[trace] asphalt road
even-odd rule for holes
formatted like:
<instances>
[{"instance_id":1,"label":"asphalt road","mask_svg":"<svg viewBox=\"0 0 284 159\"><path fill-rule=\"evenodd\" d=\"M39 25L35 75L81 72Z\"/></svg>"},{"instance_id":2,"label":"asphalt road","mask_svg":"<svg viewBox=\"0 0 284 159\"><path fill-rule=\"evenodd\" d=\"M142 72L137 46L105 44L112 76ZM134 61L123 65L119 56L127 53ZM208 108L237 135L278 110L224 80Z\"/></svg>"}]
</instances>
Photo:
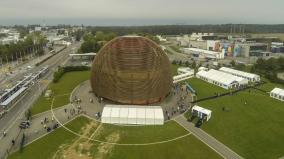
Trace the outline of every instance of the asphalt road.
<instances>
[{"instance_id":1,"label":"asphalt road","mask_svg":"<svg viewBox=\"0 0 284 159\"><path fill-rule=\"evenodd\" d=\"M167 45L164 45L169 52L171 52L171 54L167 54L170 60L171 61L175 60L180 61L187 61L191 58L187 57L189 56L182 53L177 52Z\"/></svg>"},{"instance_id":2,"label":"asphalt road","mask_svg":"<svg viewBox=\"0 0 284 159\"><path fill-rule=\"evenodd\" d=\"M35 64L40 61L52 55L52 54L47 51L49 50L45 50L46 54L43 55L39 57L34 57L34 59L30 59L30 61L22 63L18 65L17 66L17 62L14 62L10 65L14 66L12 68L12 74L9 73L7 76L5 72L0 72L0 89L4 89L8 86L10 86L23 78L23 76L36 71L40 69L36 67L35 68ZM64 46L60 46L56 47L56 50L62 49L63 47ZM28 69L28 66L34 67L32 69ZM5 67L9 67L7 66L2 66Z\"/></svg>"},{"instance_id":3,"label":"asphalt road","mask_svg":"<svg viewBox=\"0 0 284 159\"><path fill-rule=\"evenodd\" d=\"M20 133L20 129L16 126L14 125L19 125L21 121L25 120L25 113L42 93L42 92L47 86L52 79L53 77L53 73L59 65L63 65L68 61L69 57L69 55L74 47L79 48L81 44L82 43L77 43L71 45L61 52L55 55L51 58L43 63L41 66L33 68L29 71L32 73L36 72L42 68L42 67L47 65L49 66L49 70L47 74L31 87L29 89L15 104L11 107L6 115L0 119L0 157L1 159L5 153L6 155L6 151L11 147L11 143L12 139L15 139ZM3 131L7 132L7 135L4 139L2 135Z\"/></svg>"}]
</instances>

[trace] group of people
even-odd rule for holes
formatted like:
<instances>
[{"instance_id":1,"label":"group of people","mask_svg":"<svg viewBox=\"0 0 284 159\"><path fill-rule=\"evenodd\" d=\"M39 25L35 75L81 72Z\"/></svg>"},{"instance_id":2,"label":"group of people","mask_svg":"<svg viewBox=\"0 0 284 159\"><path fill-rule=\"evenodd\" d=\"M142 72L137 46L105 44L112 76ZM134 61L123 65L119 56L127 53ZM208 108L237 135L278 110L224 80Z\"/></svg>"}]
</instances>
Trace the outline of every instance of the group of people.
<instances>
[{"instance_id":1,"label":"group of people","mask_svg":"<svg viewBox=\"0 0 284 159\"><path fill-rule=\"evenodd\" d=\"M177 98L176 97L177 101L177 104L176 102L177 107L172 107L168 110L165 110L165 115L169 121L171 117L178 113L180 114L185 112L186 110L186 100L188 96L187 97L188 93L188 92L186 88L184 88L184 85L177 83L172 86L173 92L173 96L174 94Z\"/></svg>"},{"instance_id":2,"label":"group of people","mask_svg":"<svg viewBox=\"0 0 284 159\"><path fill-rule=\"evenodd\" d=\"M46 131L47 129L47 132L50 132L52 130L51 127L50 127L46 125L50 122L49 121L48 117L43 117L45 118L41 120L41 125L43 125L43 127ZM51 122L53 125L53 129L55 129L59 126L57 122L55 124L54 121L54 116L51 117Z\"/></svg>"}]
</instances>

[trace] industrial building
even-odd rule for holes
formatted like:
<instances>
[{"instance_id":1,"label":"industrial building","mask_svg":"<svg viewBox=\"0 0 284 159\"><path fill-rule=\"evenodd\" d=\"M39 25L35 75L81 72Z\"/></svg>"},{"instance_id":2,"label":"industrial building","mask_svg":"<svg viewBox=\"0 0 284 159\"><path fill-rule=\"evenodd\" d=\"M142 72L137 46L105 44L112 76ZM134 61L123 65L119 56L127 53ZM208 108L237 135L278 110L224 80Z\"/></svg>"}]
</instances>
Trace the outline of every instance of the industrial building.
<instances>
[{"instance_id":1,"label":"industrial building","mask_svg":"<svg viewBox=\"0 0 284 159\"><path fill-rule=\"evenodd\" d=\"M283 42L272 42L271 45L271 52L274 53L284 53L284 46Z\"/></svg>"},{"instance_id":2,"label":"industrial building","mask_svg":"<svg viewBox=\"0 0 284 159\"><path fill-rule=\"evenodd\" d=\"M236 57L242 57L259 56L263 56L262 54L263 52L267 52L268 50L268 44L264 43L259 43L251 42L253 43L246 42L248 43L236 43L234 48L234 52L233 56Z\"/></svg>"},{"instance_id":3,"label":"industrial building","mask_svg":"<svg viewBox=\"0 0 284 159\"><path fill-rule=\"evenodd\" d=\"M207 41L203 40L190 40L188 44L188 47L192 48L196 48L206 50L207 48Z\"/></svg>"},{"instance_id":4,"label":"industrial building","mask_svg":"<svg viewBox=\"0 0 284 159\"><path fill-rule=\"evenodd\" d=\"M284 89L276 88L274 88L270 93L270 97L277 99L281 101L284 101Z\"/></svg>"},{"instance_id":5,"label":"industrial building","mask_svg":"<svg viewBox=\"0 0 284 159\"><path fill-rule=\"evenodd\" d=\"M200 79L218 86L224 88L224 89L239 88L246 86L248 84L248 80L243 78L232 75L224 72L212 69L208 70L210 71L199 71L196 75L196 77Z\"/></svg>"},{"instance_id":6,"label":"industrial building","mask_svg":"<svg viewBox=\"0 0 284 159\"><path fill-rule=\"evenodd\" d=\"M132 104L146 104L160 102L169 94L173 80L171 72L170 62L167 56L163 51L161 47L152 41L144 37L136 36L122 36L114 39L107 43L97 54L92 66L91 75L91 85L94 93L99 97L105 98L119 103Z\"/></svg>"},{"instance_id":7,"label":"industrial building","mask_svg":"<svg viewBox=\"0 0 284 159\"><path fill-rule=\"evenodd\" d=\"M125 105L105 105L103 109L102 115L101 119L102 123L118 124L127 125L163 125L164 123L164 116L162 108L159 106L145 106Z\"/></svg>"},{"instance_id":8,"label":"industrial building","mask_svg":"<svg viewBox=\"0 0 284 159\"><path fill-rule=\"evenodd\" d=\"M260 76L256 74L246 72L233 69L225 67L222 67L218 70L229 74L233 74L232 75L244 78L250 81L251 82L259 82L260 80Z\"/></svg>"},{"instance_id":9,"label":"industrial building","mask_svg":"<svg viewBox=\"0 0 284 159\"><path fill-rule=\"evenodd\" d=\"M192 55L192 56L200 58L218 59L224 59L224 52L218 52L206 50L194 48L183 48L183 53Z\"/></svg>"}]
</instances>

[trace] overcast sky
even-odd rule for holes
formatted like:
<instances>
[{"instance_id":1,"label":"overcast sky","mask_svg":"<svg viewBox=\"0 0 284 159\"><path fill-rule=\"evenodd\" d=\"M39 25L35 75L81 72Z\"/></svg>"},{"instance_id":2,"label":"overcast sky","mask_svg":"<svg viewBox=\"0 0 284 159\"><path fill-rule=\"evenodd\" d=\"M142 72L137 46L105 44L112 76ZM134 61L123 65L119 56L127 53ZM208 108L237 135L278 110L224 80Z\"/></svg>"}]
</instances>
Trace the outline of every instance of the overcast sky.
<instances>
[{"instance_id":1,"label":"overcast sky","mask_svg":"<svg viewBox=\"0 0 284 159\"><path fill-rule=\"evenodd\" d=\"M43 21L48 24L55 23L72 23L76 24L87 23L95 25L124 25L159 24L206 24L229 23L241 23L284 24L284 0L0 0L0 25L11 23L28 23L28 22L41 24Z\"/></svg>"}]
</instances>

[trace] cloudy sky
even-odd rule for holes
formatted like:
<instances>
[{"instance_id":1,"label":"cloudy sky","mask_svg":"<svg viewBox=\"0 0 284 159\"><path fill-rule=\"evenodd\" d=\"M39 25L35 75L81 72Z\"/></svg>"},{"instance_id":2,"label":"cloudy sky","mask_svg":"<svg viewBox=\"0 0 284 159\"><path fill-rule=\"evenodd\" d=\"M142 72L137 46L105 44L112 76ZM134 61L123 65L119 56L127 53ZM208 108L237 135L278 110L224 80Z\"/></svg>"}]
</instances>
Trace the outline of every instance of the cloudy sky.
<instances>
[{"instance_id":1,"label":"cloudy sky","mask_svg":"<svg viewBox=\"0 0 284 159\"><path fill-rule=\"evenodd\" d=\"M284 22L284 0L0 0L0 24L27 23L48 23L46 24L59 23L87 24L96 25L125 25L158 24L206 24L229 23L246 23L279 24Z\"/></svg>"}]
</instances>

